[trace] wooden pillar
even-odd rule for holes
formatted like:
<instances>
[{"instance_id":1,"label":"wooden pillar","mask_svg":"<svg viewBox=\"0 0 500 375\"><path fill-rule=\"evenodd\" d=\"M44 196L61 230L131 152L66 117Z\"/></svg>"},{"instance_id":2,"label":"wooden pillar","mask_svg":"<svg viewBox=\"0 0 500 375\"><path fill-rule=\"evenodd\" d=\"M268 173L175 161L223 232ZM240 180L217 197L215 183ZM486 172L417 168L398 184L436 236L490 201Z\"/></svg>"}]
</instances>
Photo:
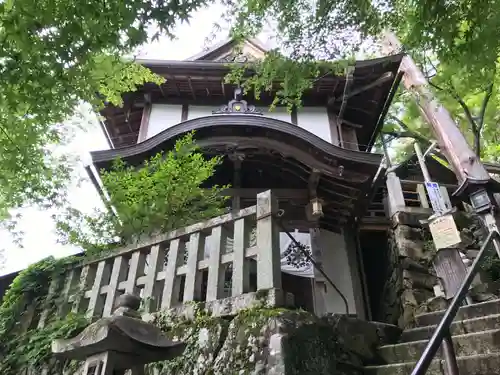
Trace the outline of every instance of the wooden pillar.
<instances>
[{"instance_id":1,"label":"wooden pillar","mask_svg":"<svg viewBox=\"0 0 500 375\"><path fill-rule=\"evenodd\" d=\"M358 139L357 138L356 130L354 127L343 124L340 129L342 142L342 146L343 148L352 150L359 151Z\"/></svg>"},{"instance_id":2,"label":"wooden pillar","mask_svg":"<svg viewBox=\"0 0 500 375\"><path fill-rule=\"evenodd\" d=\"M235 153L228 156L232 160L234 168L233 173L233 187L235 193L232 198L232 210L241 210L241 198L238 191L241 187L241 166L244 155L240 153Z\"/></svg>"},{"instance_id":3,"label":"wooden pillar","mask_svg":"<svg viewBox=\"0 0 500 375\"><path fill-rule=\"evenodd\" d=\"M279 238L279 231L275 223L275 219L272 215L277 211L278 206L277 201L270 190L257 194L257 246L258 250L257 257L257 290L263 290L272 288L281 289L281 258Z\"/></svg>"},{"instance_id":4,"label":"wooden pillar","mask_svg":"<svg viewBox=\"0 0 500 375\"><path fill-rule=\"evenodd\" d=\"M388 197L387 202L388 200L388 208L389 216L391 217L397 212L405 208L405 202L401 184L399 177L393 172L387 172L386 182Z\"/></svg>"},{"instance_id":5,"label":"wooden pillar","mask_svg":"<svg viewBox=\"0 0 500 375\"><path fill-rule=\"evenodd\" d=\"M435 136L442 151L457 177L459 185L467 186L471 191L471 185L482 185L491 180L490 176L477 156L470 148L464 136L459 129L447 110L440 104L430 88L427 80L410 56L406 55L402 59L400 70L404 73L402 79L404 85L413 96L418 103L418 107L423 116L431 126L432 131ZM386 53L399 53L401 50L401 45L396 36L392 33L386 33L383 43L384 47ZM465 183L467 181L469 185Z\"/></svg>"}]
</instances>

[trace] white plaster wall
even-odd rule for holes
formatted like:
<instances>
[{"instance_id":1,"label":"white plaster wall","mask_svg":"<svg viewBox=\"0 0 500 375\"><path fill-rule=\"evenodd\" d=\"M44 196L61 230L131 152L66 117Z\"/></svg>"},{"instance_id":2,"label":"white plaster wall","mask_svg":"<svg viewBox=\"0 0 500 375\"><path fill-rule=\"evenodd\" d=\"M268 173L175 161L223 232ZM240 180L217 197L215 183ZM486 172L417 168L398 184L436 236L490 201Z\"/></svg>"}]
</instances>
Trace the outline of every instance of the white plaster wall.
<instances>
[{"instance_id":1,"label":"white plaster wall","mask_svg":"<svg viewBox=\"0 0 500 375\"><path fill-rule=\"evenodd\" d=\"M326 108L320 107L304 107L297 110L297 122L300 127L331 143L332 139L329 121L327 112Z\"/></svg>"},{"instance_id":2,"label":"white plaster wall","mask_svg":"<svg viewBox=\"0 0 500 375\"><path fill-rule=\"evenodd\" d=\"M264 116L272 118L279 120L285 121L290 123L291 121L291 113L289 113L285 107L277 107L275 108L271 111L267 108L258 107L258 110L261 110Z\"/></svg>"},{"instance_id":3,"label":"white plaster wall","mask_svg":"<svg viewBox=\"0 0 500 375\"><path fill-rule=\"evenodd\" d=\"M147 129L146 135L146 139L150 138L166 129L167 129L181 122L182 109L182 105L160 104L153 104L151 108L151 112Z\"/></svg>"},{"instance_id":4,"label":"white plaster wall","mask_svg":"<svg viewBox=\"0 0 500 375\"><path fill-rule=\"evenodd\" d=\"M321 229L319 245L321 250L321 263L324 271L348 300L349 310L350 314L362 313L362 309L356 304L355 291L355 285L353 276L357 275L356 270L352 269L352 264L349 260L344 235ZM342 299L332 286L323 277L316 269L315 272L315 309L317 314L321 315L327 313L345 313L345 305Z\"/></svg>"},{"instance_id":5,"label":"white plaster wall","mask_svg":"<svg viewBox=\"0 0 500 375\"><path fill-rule=\"evenodd\" d=\"M205 106L189 105L188 108L188 117L187 115L188 120L189 120L202 117L210 116L212 115L212 111L218 109L216 106Z\"/></svg>"}]
</instances>

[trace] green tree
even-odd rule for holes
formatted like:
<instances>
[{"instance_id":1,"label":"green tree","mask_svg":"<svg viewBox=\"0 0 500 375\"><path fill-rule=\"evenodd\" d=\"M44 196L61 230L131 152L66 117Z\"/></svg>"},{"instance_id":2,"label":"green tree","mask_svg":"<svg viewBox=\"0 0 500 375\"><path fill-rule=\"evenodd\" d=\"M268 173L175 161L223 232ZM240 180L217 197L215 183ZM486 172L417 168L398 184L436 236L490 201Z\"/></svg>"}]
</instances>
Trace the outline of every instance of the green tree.
<instances>
[{"instance_id":1,"label":"green tree","mask_svg":"<svg viewBox=\"0 0 500 375\"><path fill-rule=\"evenodd\" d=\"M8 0L0 3L0 70L2 78L0 86L0 213L5 217L8 208L27 204L58 205L64 197L62 191L72 172L63 157L54 158L47 146L64 141L63 120L72 113L76 103L80 100L91 103L98 108L105 101L120 105L120 94L148 81L161 82L151 72L121 58L149 40L147 31L150 26L158 27L153 39L161 34L172 37L175 22L188 20L193 11L212 2L207 0L170 1L158 0L122 2L117 0L99 1ZM275 2L266 0L221 0L226 7L225 17L233 26L233 34L238 38L253 36L268 27L276 36L281 48L268 54L264 60L257 63L257 76L243 78L237 73L227 78L231 81L241 81L258 93L270 89L272 80L280 80L282 89L278 91L277 100L290 105L299 104L301 94L325 70L346 66L327 63L335 59L349 58L372 41L386 28L396 31L412 54L431 53L438 62L438 70L462 75L460 83L468 92L459 95L472 103L470 96L478 90L484 90L489 78L495 76L500 42L496 36L500 20L499 0L470 1L420 0L386 0L374 2L363 0L330 1L288 0ZM495 134L495 122L485 121L479 125L481 134ZM499 154L492 139L485 147L486 153ZM494 86L491 101L496 103L497 90ZM472 111L474 116L481 112L480 107Z\"/></svg>"},{"instance_id":2,"label":"green tree","mask_svg":"<svg viewBox=\"0 0 500 375\"><path fill-rule=\"evenodd\" d=\"M500 118L497 113L500 108L499 93L500 82L495 71L484 71L482 75L475 78L468 75L465 69L449 64L433 64L427 59L422 59L420 64L428 79L431 88L444 106L449 112L475 152L484 159L490 161L498 161L500 156L500 149L498 145L500 134L498 127ZM416 101L407 94L401 92L397 98L383 130L385 134L393 139L408 138L427 146L433 137L429 127L420 114ZM400 156L407 155L410 143L399 142L398 152ZM477 83L474 79L478 79Z\"/></svg>"},{"instance_id":3,"label":"green tree","mask_svg":"<svg viewBox=\"0 0 500 375\"><path fill-rule=\"evenodd\" d=\"M279 101L286 102L292 97L293 105L300 101L301 94L325 69L317 69L323 62L316 61L351 57L361 49L370 54L377 50L376 43L382 31L386 29L395 31L404 44L405 48L427 72L437 94L451 113L477 153L488 159L497 159L499 154L496 112L498 108L497 65L499 60L500 42L496 37L500 24L500 0L481 1L459 0L455 1L435 0L387 0L374 2L362 0L330 1L287 1L273 2L262 0L242 0L228 2L230 18L234 21L234 34L240 38L251 36L267 27L275 33L281 46L280 51L272 51L263 61L258 63L257 77L243 79L258 91L269 89L271 80L278 78L282 83L283 90L278 91ZM402 95L386 127L387 134L394 138L407 137L421 141L430 137L428 127L417 115L416 107L409 98ZM242 80L238 75L233 81Z\"/></svg>"},{"instance_id":4,"label":"green tree","mask_svg":"<svg viewBox=\"0 0 500 375\"><path fill-rule=\"evenodd\" d=\"M63 242L81 246L90 256L120 246L129 245L146 237L167 232L206 219L223 214L227 198L221 192L228 186L204 188L202 184L210 178L221 161L221 157L216 157L206 160L195 144L192 133L176 142L174 149L166 153L159 153L145 162L140 168L126 165L122 160L116 160L110 170L101 172L102 181L109 198L104 208L96 209L91 215L72 208L67 209L62 216L58 217L58 229Z\"/></svg>"},{"instance_id":5,"label":"green tree","mask_svg":"<svg viewBox=\"0 0 500 375\"><path fill-rule=\"evenodd\" d=\"M98 109L104 101L119 105L121 101L120 94L134 89L145 82L162 82L147 69L121 58L148 40L147 28L154 24L162 34L171 35L177 21L186 21L190 13L205 3L205 0L191 0L182 2L157 0L145 1L99 1L7 0L0 3L0 162L0 218L8 215L7 209L27 204L50 205L61 204L63 190L71 174L70 164L62 157L54 157L50 151L50 146L65 141L65 132L61 124L65 118L72 114L77 103L83 101L91 103Z\"/></svg>"}]
</instances>

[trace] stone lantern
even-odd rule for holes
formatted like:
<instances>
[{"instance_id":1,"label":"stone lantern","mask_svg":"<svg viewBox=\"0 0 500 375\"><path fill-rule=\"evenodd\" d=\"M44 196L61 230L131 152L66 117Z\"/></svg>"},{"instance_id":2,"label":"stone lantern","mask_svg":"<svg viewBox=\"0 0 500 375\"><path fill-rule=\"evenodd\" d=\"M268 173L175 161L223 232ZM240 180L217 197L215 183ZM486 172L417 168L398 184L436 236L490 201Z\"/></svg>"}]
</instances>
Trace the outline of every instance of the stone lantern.
<instances>
[{"instance_id":1,"label":"stone lantern","mask_svg":"<svg viewBox=\"0 0 500 375\"><path fill-rule=\"evenodd\" d=\"M142 320L138 310L140 306L140 298L130 294L125 294L119 297L116 310L111 317L101 319L90 325L82 332L74 338L53 340L52 351L56 358L85 361L82 375L123 375L126 370L131 370L133 375L143 375L144 364L172 359L183 354L185 347L184 343L167 339L159 328Z\"/></svg>"}]
</instances>

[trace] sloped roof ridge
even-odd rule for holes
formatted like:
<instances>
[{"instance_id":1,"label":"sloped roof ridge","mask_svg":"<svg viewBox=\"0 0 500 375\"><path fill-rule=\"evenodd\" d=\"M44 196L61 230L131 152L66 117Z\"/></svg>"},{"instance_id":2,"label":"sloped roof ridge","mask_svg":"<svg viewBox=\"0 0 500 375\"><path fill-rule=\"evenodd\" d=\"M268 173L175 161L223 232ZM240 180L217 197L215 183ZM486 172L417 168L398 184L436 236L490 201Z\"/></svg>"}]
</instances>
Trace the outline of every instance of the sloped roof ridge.
<instances>
[{"instance_id":1,"label":"sloped roof ridge","mask_svg":"<svg viewBox=\"0 0 500 375\"><path fill-rule=\"evenodd\" d=\"M235 42L234 38L229 37L215 44L207 50L200 51L200 52L184 60L185 61L193 61L202 60L211 54L228 46L229 46ZM245 40L264 53L270 50L256 38L249 38Z\"/></svg>"}]
</instances>

